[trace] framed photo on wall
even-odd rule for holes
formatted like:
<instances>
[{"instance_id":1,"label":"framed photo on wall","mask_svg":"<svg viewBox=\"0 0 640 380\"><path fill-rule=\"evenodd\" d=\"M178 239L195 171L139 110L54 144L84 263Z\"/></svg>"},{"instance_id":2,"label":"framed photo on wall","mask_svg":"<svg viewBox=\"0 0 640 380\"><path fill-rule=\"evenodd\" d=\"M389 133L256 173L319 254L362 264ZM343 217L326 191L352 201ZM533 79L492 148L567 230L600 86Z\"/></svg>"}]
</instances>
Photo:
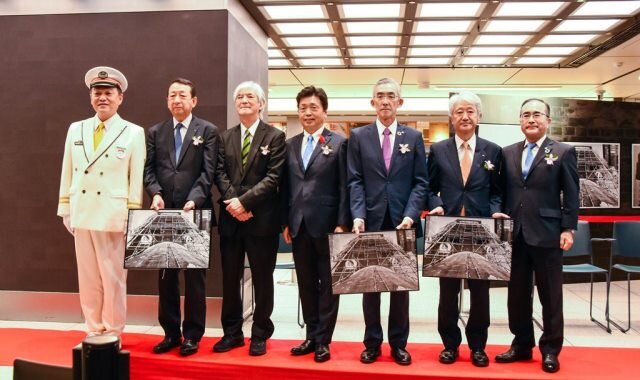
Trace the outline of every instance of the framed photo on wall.
<instances>
[{"instance_id":1,"label":"framed photo on wall","mask_svg":"<svg viewBox=\"0 0 640 380\"><path fill-rule=\"evenodd\" d=\"M129 269L182 269L191 268L210 269L211 227L212 210L198 210L185 212L177 209L149 210L136 209L129 211L125 251L124 268Z\"/></svg>"},{"instance_id":2,"label":"framed photo on wall","mask_svg":"<svg viewBox=\"0 0 640 380\"><path fill-rule=\"evenodd\" d=\"M374 232L329 234L329 243L331 259L332 289L333 294L341 294L419 290L419 283L416 250L416 234L414 229Z\"/></svg>"},{"instance_id":3,"label":"framed photo on wall","mask_svg":"<svg viewBox=\"0 0 640 380\"><path fill-rule=\"evenodd\" d=\"M575 147L577 156L578 173L580 180L580 194L579 196L580 208L620 208L620 143L595 143L567 142Z\"/></svg>"},{"instance_id":4,"label":"framed photo on wall","mask_svg":"<svg viewBox=\"0 0 640 380\"><path fill-rule=\"evenodd\" d=\"M510 277L511 267L513 219L501 219L454 216L426 216L425 223L425 248L423 262L423 277L440 277L470 279L497 280L509 281Z\"/></svg>"}]
</instances>

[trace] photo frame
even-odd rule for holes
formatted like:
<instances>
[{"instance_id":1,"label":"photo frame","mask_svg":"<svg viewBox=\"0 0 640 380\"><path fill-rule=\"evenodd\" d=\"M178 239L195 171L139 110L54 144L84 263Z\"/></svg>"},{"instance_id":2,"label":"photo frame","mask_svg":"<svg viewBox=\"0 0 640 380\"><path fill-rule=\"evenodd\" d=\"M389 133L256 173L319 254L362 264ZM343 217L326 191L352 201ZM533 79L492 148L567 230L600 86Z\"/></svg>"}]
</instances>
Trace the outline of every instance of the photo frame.
<instances>
[{"instance_id":1,"label":"photo frame","mask_svg":"<svg viewBox=\"0 0 640 380\"><path fill-rule=\"evenodd\" d=\"M605 208L620 208L620 143L598 143L566 142L576 148L578 173L580 181L580 193L579 198L581 209L590 208L602 209Z\"/></svg>"},{"instance_id":2,"label":"photo frame","mask_svg":"<svg viewBox=\"0 0 640 380\"><path fill-rule=\"evenodd\" d=\"M129 211L125 250L124 269L210 269L211 228L212 209L185 211L178 209L148 210L137 209Z\"/></svg>"},{"instance_id":3,"label":"photo frame","mask_svg":"<svg viewBox=\"0 0 640 380\"><path fill-rule=\"evenodd\" d=\"M425 228L424 235L425 239L423 265L423 277L437 277L509 281L510 277L511 267L513 219L502 219L456 216L429 216L425 217Z\"/></svg>"},{"instance_id":4,"label":"photo frame","mask_svg":"<svg viewBox=\"0 0 640 380\"><path fill-rule=\"evenodd\" d=\"M402 229L400 230L373 232L329 234L329 243L331 259L332 289L333 294L344 294L419 290L419 283L416 250L416 232L412 229Z\"/></svg>"}]
</instances>

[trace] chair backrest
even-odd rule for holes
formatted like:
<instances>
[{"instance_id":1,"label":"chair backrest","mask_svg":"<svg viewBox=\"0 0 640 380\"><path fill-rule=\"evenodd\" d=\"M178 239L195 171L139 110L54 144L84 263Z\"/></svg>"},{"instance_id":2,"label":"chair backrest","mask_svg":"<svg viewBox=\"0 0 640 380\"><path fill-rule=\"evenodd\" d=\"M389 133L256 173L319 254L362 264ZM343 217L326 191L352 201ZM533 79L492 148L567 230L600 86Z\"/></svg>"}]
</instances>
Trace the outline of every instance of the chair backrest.
<instances>
[{"instance_id":1,"label":"chair backrest","mask_svg":"<svg viewBox=\"0 0 640 380\"><path fill-rule=\"evenodd\" d=\"M26 360L18 358L14 360L13 367L13 380L40 380L44 379L49 380L73 380L73 371L71 367L66 367L43 363Z\"/></svg>"},{"instance_id":2,"label":"chair backrest","mask_svg":"<svg viewBox=\"0 0 640 380\"><path fill-rule=\"evenodd\" d=\"M612 244L612 253L614 256L633 257L640 257L640 222L636 221L614 221L613 236L614 240Z\"/></svg>"},{"instance_id":3,"label":"chair backrest","mask_svg":"<svg viewBox=\"0 0 640 380\"><path fill-rule=\"evenodd\" d=\"M578 227L574 235L574 242L572 248L563 252L563 257L592 256L592 248L590 230L590 226L588 221L578 221Z\"/></svg>"},{"instance_id":4,"label":"chair backrest","mask_svg":"<svg viewBox=\"0 0 640 380\"><path fill-rule=\"evenodd\" d=\"M416 245L417 243L417 255L423 255L424 253L424 235L421 237L417 238ZM423 218L421 218L421 228L423 233L424 233L425 223L425 219Z\"/></svg>"}]
</instances>

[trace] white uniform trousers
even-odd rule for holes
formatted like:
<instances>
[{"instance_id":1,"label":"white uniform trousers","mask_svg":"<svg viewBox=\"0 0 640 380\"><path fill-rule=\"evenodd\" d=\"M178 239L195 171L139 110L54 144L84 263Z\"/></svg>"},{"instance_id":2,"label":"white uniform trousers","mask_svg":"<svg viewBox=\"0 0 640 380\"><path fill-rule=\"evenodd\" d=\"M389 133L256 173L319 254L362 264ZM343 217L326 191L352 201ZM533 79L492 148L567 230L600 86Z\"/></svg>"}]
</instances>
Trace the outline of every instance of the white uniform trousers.
<instances>
[{"instance_id":1,"label":"white uniform trousers","mask_svg":"<svg viewBox=\"0 0 640 380\"><path fill-rule=\"evenodd\" d=\"M89 333L106 334L120 336L124 328L126 319L126 271L123 267L124 259L125 243L123 232L109 232L80 229L76 228L74 233L79 285L79 291L81 306Z\"/></svg>"}]
</instances>

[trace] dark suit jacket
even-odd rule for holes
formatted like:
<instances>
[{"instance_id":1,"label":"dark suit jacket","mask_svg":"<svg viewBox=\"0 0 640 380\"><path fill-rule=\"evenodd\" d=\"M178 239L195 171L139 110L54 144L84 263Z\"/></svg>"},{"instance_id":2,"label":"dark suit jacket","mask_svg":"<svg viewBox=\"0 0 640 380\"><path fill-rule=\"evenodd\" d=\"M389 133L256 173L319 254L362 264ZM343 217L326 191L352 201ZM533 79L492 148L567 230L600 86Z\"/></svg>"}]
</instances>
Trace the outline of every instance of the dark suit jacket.
<instances>
[{"instance_id":1,"label":"dark suit jacket","mask_svg":"<svg viewBox=\"0 0 640 380\"><path fill-rule=\"evenodd\" d=\"M428 163L429 187L429 210L440 206L443 207L446 215L459 215L463 205L467 216L478 216L487 217L501 210L499 167L502 156L501 148L496 144L476 136L476 144L470 173L466 185L463 181L455 138L451 138L431 145ZM493 169L487 169L488 162L493 165Z\"/></svg>"},{"instance_id":2,"label":"dark suit jacket","mask_svg":"<svg viewBox=\"0 0 640 380\"><path fill-rule=\"evenodd\" d=\"M166 208L182 208L186 202L190 200L195 202L197 208L212 208L211 190L216 167L219 138L217 127L208 121L193 116L190 124L187 128L179 159L175 158L174 129L172 119L156 124L149 130L147 138L147 156L145 165L144 182L147 193L151 196L161 192Z\"/></svg>"},{"instance_id":3,"label":"dark suit jacket","mask_svg":"<svg viewBox=\"0 0 640 380\"><path fill-rule=\"evenodd\" d=\"M294 238L298 235L300 226L304 218L307 232L314 238L325 237L327 233L334 232L336 225L347 225L351 223L349 211L346 172L347 139L326 129L321 133L325 140L325 149L323 154L322 144L318 142L310 158L306 171L303 166L301 152L304 134L301 133L286 141L286 158L285 173L283 183L283 202L285 214L285 224L289 226L290 232Z\"/></svg>"},{"instance_id":4,"label":"dark suit jacket","mask_svg":"<svg viewBox=\"0 0 640 380\"><path fill-rule=\"evenodd\" d=\"M232 236L240 223L245 223L254 236L266 236L279 233L281 229L279 209L280 204L278 194L285 157L285 133L261 121L252 140L246 168L242 168L241 149L241 126L238 125L225 131L222 135L222 140L219 150L215 182L221 194L221 201L237 197L246 210L253 212L253 217L245 222L240 222L225 210L226 205L221 203L219 234L226 236Z\"/></svg>"},{"instance_id":5,"label":"dark suit jacket","mask_svg":"<svg viewBox=\"0 0 640 380\"><path fill-rule=\"evenodd\" d=\"M522 176L522 153L524 149L524 142L515 143L503 149L502 172L503 204L504 212L512 217L515 221L514 236L518 236L520 230L526 243L532 246L555 248L559 247L560 233L565 229L577 229L579 198L579 182L576 152L573 146L546 138L534 158L526 180ZM548 165L545 154L557 155L557 159Z\"/></svg>"},{"instance_id":6,"label":"dark suit jacket","mask_svg":"<svg viewBox=\"0 0 640 380\"><path fill-rule=\"evenodd\" d=\"M406 215L417 223L417 236L423 236L419 227L420 217L426 206L428 181L427 177L426 158L422 135L417 131L400 124L398 125L391 157L390 172L386 171L376 123L353 129L350 135L347 158L348 166L348 181L352 217L364 219L367 232L380 230L385 214L389 210L392 223L398 225ZM406 147L405 152L401 152L401 146Z\"/></svg>"}]
</instances>

